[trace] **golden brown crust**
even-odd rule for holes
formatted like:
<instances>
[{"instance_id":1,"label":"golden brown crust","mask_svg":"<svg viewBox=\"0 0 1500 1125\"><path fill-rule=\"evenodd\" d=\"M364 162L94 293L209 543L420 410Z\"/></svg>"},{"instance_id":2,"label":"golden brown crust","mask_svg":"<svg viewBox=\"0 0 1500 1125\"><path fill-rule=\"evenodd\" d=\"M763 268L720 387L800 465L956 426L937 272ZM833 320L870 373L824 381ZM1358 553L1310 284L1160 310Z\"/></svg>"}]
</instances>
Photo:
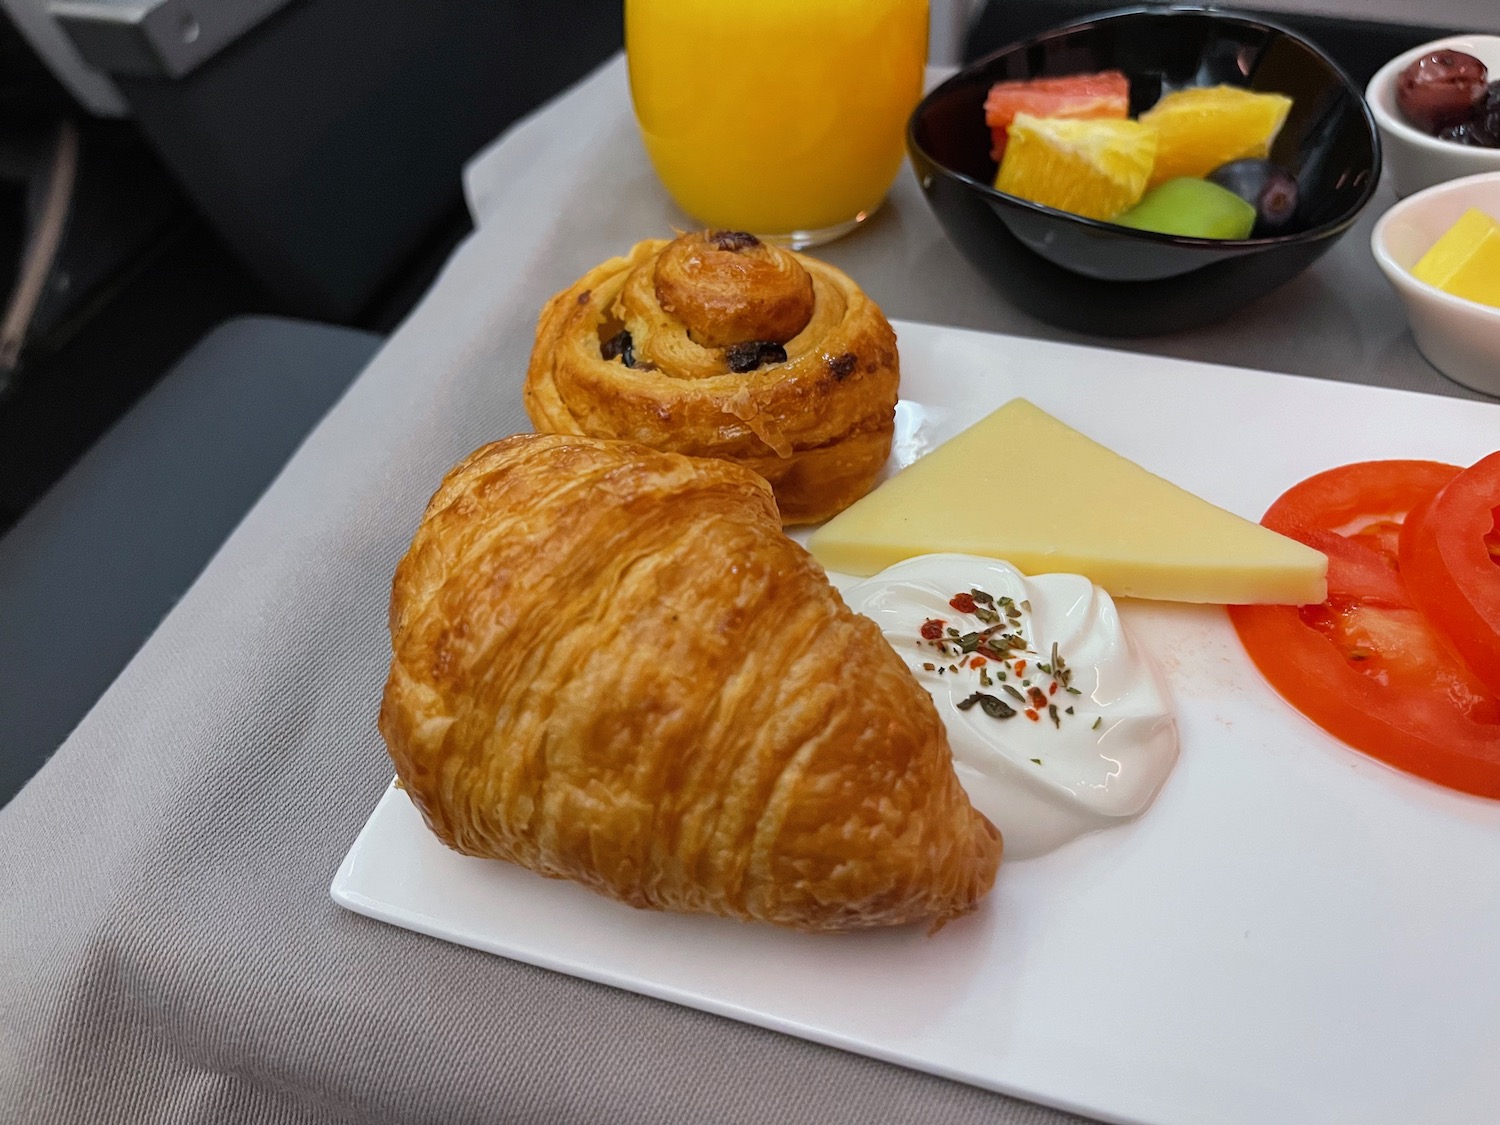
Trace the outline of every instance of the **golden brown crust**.
<instances>
[{"instance_id":1,"label":"golden brown crust","mask_svg":"<svg viewBox=\"0 0 1500 1125\"><path fill-rule=\"evenodd\" d=\"M633 440L663 450L735 461L771 482L785 524L821 522L869 491L890 452L899 377L895 334L879 310L847 276L822 262L755 242L738 250L718 248L737 236L713 232L638 243L626 257L606 261L548 302L540 318L524 390L527 412L538 431ZM784 344L785 362L770 360L745 373L730 370L730 347L764 341ZM605 359L600 346L628 331L635 367L618 357ZM804 278L813 298L809 310L799 295ZM789 339L778 339L807 313Z\"/></svg>"},{"instance_id":2,"label":"golden brown crust","mask_svg":"<svg viewBox=\"0 0 1500 1125\"><path fill-rule=\"evenodd\" d=\"M740 343L764 341L785 344L806 327L814 312L815 296L811 276L794 255L737 232L714 231L685 234L670 242L655 260L653 271L653 291L662 310L682 322L691 340L705 348L721 348Z\"/></svg>"},{"instance_id":3,"label":"golden brown crust","mask_svg":"<svg viewBox=\"0 0 1500 1125\"><path fill-rule=\"evenodd\" d=\"M968 911L991 886L1000 856L999 834L970 805L953 771L944 730L931 700L870 620L850 612L807 553L783 535L766 483L734 465L660 453L629 444L558 435L522 435L479 449L451 472L433 498L393 583L391 620L394 654L379 723L402 784L439 838L461 852L513 861L546 875L570 878L634 906L711 913L820 931L948 919Z\"/></svg>"}]
</instances>

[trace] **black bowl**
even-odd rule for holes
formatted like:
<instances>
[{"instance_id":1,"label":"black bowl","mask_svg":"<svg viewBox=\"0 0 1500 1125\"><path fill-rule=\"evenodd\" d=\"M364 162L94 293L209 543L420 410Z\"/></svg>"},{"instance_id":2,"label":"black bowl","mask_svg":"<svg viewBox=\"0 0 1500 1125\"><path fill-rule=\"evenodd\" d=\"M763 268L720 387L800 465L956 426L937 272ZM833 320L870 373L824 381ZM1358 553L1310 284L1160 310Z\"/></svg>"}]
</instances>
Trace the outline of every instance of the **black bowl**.
<instances>
[{"instance_id":1,"label":"black bowl","mask_svg":"<svg viewBox=\"0 0 1500 1125\"><path fill-rule=\"evenodd\" d=\"M1009 46L961 71L923 98L908 123L908 148L921 188L948 235L965 255L1019 308L1054 325L1095 334L1121 336L1166 333L1210 323L1287 282L1330 248L1352 224L1375 190L1381 164L1379 133L1360 93L1334 63L1304 39L1274 24L1228 12L1197 8L1151 7L1110 12ZM1275 236L1232 241L1190 238L1138 231L1070 214L997 191L991 186L997 170L982 109L988 90L996 81L1121 69L1131 80L1131 116L1148 109L1166 92L1188 87L1226 84L1289 95L1294 103L1270 157L1298 177L1301 202L1290 229Z\"/></svg>"}]
</instances>

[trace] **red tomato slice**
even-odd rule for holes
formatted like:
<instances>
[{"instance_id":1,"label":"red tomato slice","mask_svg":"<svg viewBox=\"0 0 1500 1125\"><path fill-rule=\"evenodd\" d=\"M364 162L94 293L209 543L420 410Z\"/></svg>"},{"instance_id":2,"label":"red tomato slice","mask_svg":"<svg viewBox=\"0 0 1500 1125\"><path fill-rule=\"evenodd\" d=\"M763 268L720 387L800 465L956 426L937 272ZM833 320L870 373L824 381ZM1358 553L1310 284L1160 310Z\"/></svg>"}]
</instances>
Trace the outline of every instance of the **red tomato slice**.
<instances>
[{"instance_id":1,"label":"red tomato slice","mask_svg":"<svg viewBox=\"0 0 1500 1125\"><path fill-rule=\"evenodd\" d=\"M1497 451L1458 475L1441 492L1412 512L1403 527L1399 542L1399 559L1413 602L1423 611L1490 691L1500 694L1500 562L1493 545L1500 532L1500 455Z\"/></svg>"},{"instance_id":2,"label":"red tomato slice","mask_svg":"<svg viewBox=\"0 0 1500 1125\"><path fill-rule=\"evenodd\" d=\"M1500 799L1500 701L1447 646L1408 594L1398 558L1401 522L1459 475L1458 467L1411 461L1359 463L1323 472L1293 487L1273 504L1262 523L1330 553L1329 600L1317 606L1231 606L1228 611L1244 646L1259 670L1286 700L1335 737L1394 766L1456 789Z\"/></svg>"},{"instance_id":3,"label":"red tomato slice","mask_svg":"<svg viewBox=\"0 0 1500 1125\"><path fill-rule=\"evenodd\" d=\"M1326 470L1295 485L1273 503L1261 521L1267 527L1295 537L1296 529L1317 528L1348 535L1387 523L1399 524L1408 511L1447 485L1462 469L1457 466L1432 461L1387 460L1355 463Z\"/></svg>"},{"instance_id":4,"label":"red tomato slice","mask_svg":"<svg viewBox=\"0 0 1500 1125\"><path fill-rule=\"evenodd\" d=\"M1324 553L1329 559L1327 578L1328 596L1395 606L1409 604L1409 597L1395 561L1396 551L1393 546L1388 549L1365 536L1351 537L1327 530L1298 528L1295 532L1283 532Z\"/></svg>"},{"instance_id":5,"label":"red tomato slice","mask_svg":"<svg viewBox=\"0 0 1500 1125\"><path fill-rule=\"evenodd\" d=\"M1427 461L1382 461L1351 464L1319 473L1293 487L1275 501L1262 519L1263 525L1324 552L1329 557L1328 595L1391 605L1411 604L1398 570L1398 543L1401 524L1407 513L1449 483L1461 470L1456 466Z\"/></svg>"}]
</instances>

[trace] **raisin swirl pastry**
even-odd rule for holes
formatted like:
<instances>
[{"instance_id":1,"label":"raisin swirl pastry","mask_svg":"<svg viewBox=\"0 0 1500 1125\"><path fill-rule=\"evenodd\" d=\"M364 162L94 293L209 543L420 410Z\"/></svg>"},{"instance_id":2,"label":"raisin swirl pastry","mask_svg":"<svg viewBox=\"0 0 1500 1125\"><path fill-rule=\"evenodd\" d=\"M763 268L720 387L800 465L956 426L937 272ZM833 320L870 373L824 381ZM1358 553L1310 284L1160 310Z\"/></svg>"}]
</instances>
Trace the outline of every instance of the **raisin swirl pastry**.
<instances>
[{"instance_id":1,"label":"raisin swirl pastry","mask_svg":"<svg viewBox=\"0 0 1500 1125\"><path fill-rule=\"evenodd\" d=\"M740 466L587 437L531 434L483 446L450 472L434 496L394 577L390 619L394 651L379 722L402 785L441 841L465 854L511 861L547 876L567 878L636 907L707 913L819 931L945 920L970 910L993 883L1001 852L1000 834L970 804L952 768L946 733L932 702L871 620L849 611L812 557L783 534L769 486Z\"/></svg>"},{"instance_id":2,"label":"raisin swirl pastry","mask_svg":"<svg viewBox=\"0 0 1500 1125\"><path fill-rule=\"evenodd\" d=\"M525 387L525 406L536 430L632 440L658 449L730 460L752 469L771 483L785 524L818 522L842 510L871 488L890 451L899 374L895 334L877 306L844 274L824 263L768 245L745 233L716 231L638 243L626 257L606 261L548 302L540 318Z\"/></svg>"}]
</instances>

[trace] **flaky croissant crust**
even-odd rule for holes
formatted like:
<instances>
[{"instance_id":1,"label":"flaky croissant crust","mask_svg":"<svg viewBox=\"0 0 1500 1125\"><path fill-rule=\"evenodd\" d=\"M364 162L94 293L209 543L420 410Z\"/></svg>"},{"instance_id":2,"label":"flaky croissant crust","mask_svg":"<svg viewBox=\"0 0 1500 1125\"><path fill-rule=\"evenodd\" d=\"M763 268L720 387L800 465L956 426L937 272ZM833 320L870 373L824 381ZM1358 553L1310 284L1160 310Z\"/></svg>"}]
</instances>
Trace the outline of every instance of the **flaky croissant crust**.
<instances>
[{"instance_id":1,"label":"flaky croissant crust","mask_svg":"<svg viewBox=\"0 0 1500 1125\"><path fill-rule=\"evenodd\" d=\"M709 232L638 243L627 256L606 261L549 301L541 314L525 387L525 406L536 430L632 440L663 450L736 461L772 482L784 523L813 523L834 515L870 489L890 452L899 374L895 334L881 312L846 274L814 259L722 232ZM744 372L731 371L727 347L760 341L783 344L787 358ZM601 355L601 346L628 331L636 366Z\"/></svg>"},{"instance_id":2,"label":"flaky croissant crust","mask_svg":"<svg viewBox=\"0 0 1500 1125\"><path fill-rule=\"evenodd\" d=\"M402 784L439 838L462 853L513 861L545 875L568 878L635 906L755 919L811 930L835 930L949 918L968 911L991 886L1002 849L998 832L969 803L952 769L944 728L930 699L871 621L848 610L809 555L783 535L767 484L738 466L579 437L525 434L483 447L451 471L433 498L394 579L391 606L393 657L379 722Z\"/></svg>"}]
</instances>

